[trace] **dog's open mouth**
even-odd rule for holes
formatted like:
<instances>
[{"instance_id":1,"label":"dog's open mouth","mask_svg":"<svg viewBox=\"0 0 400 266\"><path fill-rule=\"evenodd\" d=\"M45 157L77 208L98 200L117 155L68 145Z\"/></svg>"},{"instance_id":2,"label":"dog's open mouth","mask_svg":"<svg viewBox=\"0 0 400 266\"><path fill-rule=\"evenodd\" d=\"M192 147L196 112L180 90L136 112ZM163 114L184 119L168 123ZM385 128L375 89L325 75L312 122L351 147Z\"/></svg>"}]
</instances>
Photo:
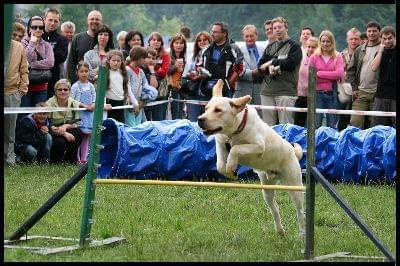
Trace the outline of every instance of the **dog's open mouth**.
<instances>
[{"instance_id":1,"label":"dog's open mouth","mask_svg":"<svg viewBox=\"0 0 400 266\"><path fill-rule=\"evenodd\" d=\"M222 127L219 127L215 129L203 129L203 133L206 135L211 135L218 132L222 130Z\"/></svg>"}]
</instances>

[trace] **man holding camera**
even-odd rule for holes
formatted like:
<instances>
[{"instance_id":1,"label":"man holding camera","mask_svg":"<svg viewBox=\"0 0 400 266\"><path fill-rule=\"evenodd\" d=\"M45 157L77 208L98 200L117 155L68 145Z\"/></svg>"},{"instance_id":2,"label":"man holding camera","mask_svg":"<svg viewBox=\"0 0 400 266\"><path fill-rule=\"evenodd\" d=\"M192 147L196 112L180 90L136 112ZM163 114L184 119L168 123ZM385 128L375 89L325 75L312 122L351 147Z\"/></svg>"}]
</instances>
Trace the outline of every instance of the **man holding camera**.
<instances>
[{"instance_id":1,"label":"man holding camera","mask_svg":"<svg viewBox=\"0 0 400 266\"><path fill-rule=\"evenodd\" d=\"M272 20L273 32L276 39L274 42L268 45L258 63L258 68L254 70L253 76L261 73L265 75L261 86L261 105L272 106L293 107L297 97L297 85L299 68L302 57L302 51L299 43L288 36L288 22L282 17L278 17ZM269 110L262 110L263 121L272 126L278 124L277 117L280 124L293 123L294 121L292 112Z\"/></svg>"}]
</instances>

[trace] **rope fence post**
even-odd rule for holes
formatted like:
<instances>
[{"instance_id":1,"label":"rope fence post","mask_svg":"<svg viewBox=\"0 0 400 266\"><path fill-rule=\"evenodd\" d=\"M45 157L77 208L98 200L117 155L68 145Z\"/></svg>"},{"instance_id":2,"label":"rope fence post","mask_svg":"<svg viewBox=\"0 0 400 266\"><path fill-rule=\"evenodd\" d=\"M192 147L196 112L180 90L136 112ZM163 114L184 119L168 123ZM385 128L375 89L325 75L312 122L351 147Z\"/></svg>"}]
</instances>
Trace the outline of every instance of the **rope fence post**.
<instances>
[{"instance_id":1,"label":"rope fence post","mask_svg":"<svg viewBox=\"0 0 400 266\"><path fill-rule=\"evenodd\" d=\"M314 257L314 218L315 196L315 181L311 171L311 168L315 166L315 139L316 117L316 69L310 66L309 69L308 91L307 104L308 111L307 114L307 157L306 180L306 223L305 258L310 259Z\"/></svg>"},{"instance_id":2,"label":"rope fence post","mask_svg":"<svg viewBox=\"0 0 400 266\"><path fill-rule=\"evenodd\" d=\"M95 185L94 181L97 176L97 169L101 166L98 164L100 151L103 147L100 145L101 133L103 129L102 124L104 103L106 87L106 78L109 70L103 66L99 66L99 81L96 96L93 126L90 143L90 151L88 163L88 168L86 178L86 185L83 209L81 228L79 245L82 247L89 245L89 240L91 225L95 222L92 218L95 201Z\"/></svg>"}]
</instances>

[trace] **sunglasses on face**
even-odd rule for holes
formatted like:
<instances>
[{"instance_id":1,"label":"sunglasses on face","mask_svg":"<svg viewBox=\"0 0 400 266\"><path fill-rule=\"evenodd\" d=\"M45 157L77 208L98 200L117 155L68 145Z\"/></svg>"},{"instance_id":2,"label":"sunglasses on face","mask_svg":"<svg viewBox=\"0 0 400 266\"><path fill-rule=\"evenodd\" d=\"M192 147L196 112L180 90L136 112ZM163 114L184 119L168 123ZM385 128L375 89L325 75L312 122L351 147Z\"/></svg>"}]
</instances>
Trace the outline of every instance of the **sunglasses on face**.
<instances>
[{"instance_id":1,"label":"sunglasses on face","mask_svg":"<svg viewBox=\"0 0 400 266\"><path fill-rule=\"evenodd\" d=\"M70 90L67 88L59 88L61 89L57 89L57 91L62 92L60 91L65 91L66 92Z\"/></svg>"},{"instance_id":2,"label":"sunglasses on face","mask_svg":"<svg viewBox=\"0 0 400 266\"><path fill-rule=\"evenodd\" d=\"M35 26L31 25L30 28L34 30L44 30L45 26Z\"/></svg>"}]
</instances>

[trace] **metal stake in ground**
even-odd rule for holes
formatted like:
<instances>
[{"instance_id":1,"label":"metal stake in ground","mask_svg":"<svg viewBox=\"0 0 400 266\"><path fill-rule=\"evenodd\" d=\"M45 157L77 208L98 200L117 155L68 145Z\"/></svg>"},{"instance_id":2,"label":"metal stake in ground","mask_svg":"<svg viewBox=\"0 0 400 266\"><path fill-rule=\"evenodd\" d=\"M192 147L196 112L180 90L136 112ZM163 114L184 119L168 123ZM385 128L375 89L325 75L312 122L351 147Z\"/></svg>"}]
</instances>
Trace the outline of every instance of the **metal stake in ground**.
<instances>
[{"instance_id":1,"label":"metal stake in ground","mask_svg":"<svg viewBox=\"0 0 400 266\"><path fill-rule=\"evenodd\" d=\"M92 218L93 214L95 194L95 184L93 182L97 175L97 168L101 166L98 164L100 151L102 147L99 145L101 136L104 104L106 85L106 78L108 74L108 69L103 66L99 66L99 78L96 96L93 124L93 128L91 136L90 147L90 151L88 163L88 171L86 177L86 185L84 202L82 218L80 238L79 244L81 247L89 245L89 239L91 226L94 221Z\"/></svg>"}]
</instances>

